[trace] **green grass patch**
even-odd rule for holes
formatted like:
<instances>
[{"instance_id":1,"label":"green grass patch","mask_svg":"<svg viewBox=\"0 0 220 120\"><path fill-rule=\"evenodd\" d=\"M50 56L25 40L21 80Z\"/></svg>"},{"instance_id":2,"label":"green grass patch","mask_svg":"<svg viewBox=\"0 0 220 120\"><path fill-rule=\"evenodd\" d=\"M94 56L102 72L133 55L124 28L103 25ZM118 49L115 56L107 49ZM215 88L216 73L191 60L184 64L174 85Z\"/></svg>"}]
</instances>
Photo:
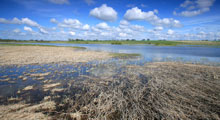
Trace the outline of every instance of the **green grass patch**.
<instances>
[{"instance_id":1,"label":"green grass patch","mask_svg":"<svg viewBox=\"0 0 220 120\"><path fill-rule=\"evenodd\" d=\"M123 43L118 41L114 41L110 43L113 45L121 45Z\"/></svg>"},{"instance_id":2,"label":"green grass patch","mask_svg":"<svg viewBox=\"0 0 220 120\"><path fill-rule=\"evenodd\" d=\"M110 55L114 58L126 59L127 58L133 58L141 56L140 54L132 53L111 53Z\"/></svg>"},{"instance_id":3,"label":"green grass patch","mask_svg":"<svg viewBox=\"0 0 220 120\"><path fill-rule=\"evenodd\" d=\"M72 48L84 50L88 48L84 47L81 47L76 46L72 47Z\"/></svg>"},{"instance_id":4,"label":"green grass patch","mask_svg":"<svg viewBox=\"0 0 220 120\"><path fill-rule=\"evenodd\" d=\"M189 40L184 41L180 41L176 40L177 41L160 40L127 40L84 40L78 39L74 40L64 41L59 40L53 41L35 40L8 40L0 39L0 44L1 42L10 43L43 43L60 43L77 44L105 44L120 45L127 44L131 45L136 44L148 44L158 46L169 46L186 45L196 45L213 46L220 46L220 41L187 41Z\"/></svg>"}]
</instances>

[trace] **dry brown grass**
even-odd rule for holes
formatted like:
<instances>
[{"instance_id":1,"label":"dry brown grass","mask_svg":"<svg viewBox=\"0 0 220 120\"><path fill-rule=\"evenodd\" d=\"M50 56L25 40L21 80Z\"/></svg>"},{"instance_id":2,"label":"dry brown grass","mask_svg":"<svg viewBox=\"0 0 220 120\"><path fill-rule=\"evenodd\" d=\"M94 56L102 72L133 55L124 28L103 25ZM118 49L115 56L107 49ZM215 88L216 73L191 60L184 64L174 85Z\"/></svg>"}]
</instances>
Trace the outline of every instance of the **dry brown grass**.
<instances>
[{"instance_id":1,"label":"dry brown grass","mask_svg":"<svg viewBox=\"0 0 220 120\"><path fill-rule=\"evenodd\" d=\"M88 106L86 106L89 111L86 111L91 118L96 119L131 119L129 120L138 119L216 119L220 119L220 87L219 89L220 81L220 67L211 67L207 66L186 64L172 63L150 63L152 64L147 64L143 67L131 66L127 67L126 74L122 74L118 76L111 86L106 87Z\"/></svg>"},{"instance_id":2,"label":"dry brown grass","mask_svg":"<svg viewBox=\"0 0 220 120\"><path fill-rule=\"evenodd\" d=\"M51 117L47 115L43 114L43 111L50 111L55 109L55 103L51 101L47 101L36 105L33 105L21 103L10 105L5 105L0 107L0 119L3 120L35 120L46 120L51 119Z\"/></svg>"},{"instance_id":3,"label":"dry brown grass","mask_svg":"<svg viewBox=\"0 0 220 120\"><path fill-rule=\"evenodd\" d=\"M0 46L0 65L10 65L14 64L18 65L23 64L43 64L50 63L69 62L86 62L94 60L98 60L107 59L111 57L109 54L110 53L102 52L88 51L78 50L73 48L67 47L54 47L36 46Z\"/></svg>"},{"instance_id":4,"label":"dry brown grass","mask_svg":"<svg viewBox=\"0 0 220 120\"><path fill-rule=\"evenodd\" d=\"M69 82L65 90L65 94L54 94L48 97L47 100L51 100L55 102L52 106L48 104L48 107L40 107L41 109L36 110L36 105L26 106L26 104L21 108L15 111L7 111L0 114L0 118L5 119L7 115L11 115L19 113L29 108L34 108L34 112L30 114L38 113L40 118L43 114L43 118L48 119L83 119L81 120L89 119L100 120L104 119L111 120L118 120L122 119L133 120L160 119L176 120L177 119L212 119L216 120L220 119L220 68L218 67L177 63L150 63L143 66L125 66L120 68L122 72L112 72L119 68L116 66L112 66L109 68L105 66L101 66L110 74L104 74L101 76L96 73L91 72L95 74L91 76L81 76ZM9 106L0 106L0 111L2 111L13 106L7 105ZM16 116L13 118L20 118L22 117ZM96 71L99 69L93 69ZM42 104L46 101L40 103Z\"/></svg>"}]
</instances>

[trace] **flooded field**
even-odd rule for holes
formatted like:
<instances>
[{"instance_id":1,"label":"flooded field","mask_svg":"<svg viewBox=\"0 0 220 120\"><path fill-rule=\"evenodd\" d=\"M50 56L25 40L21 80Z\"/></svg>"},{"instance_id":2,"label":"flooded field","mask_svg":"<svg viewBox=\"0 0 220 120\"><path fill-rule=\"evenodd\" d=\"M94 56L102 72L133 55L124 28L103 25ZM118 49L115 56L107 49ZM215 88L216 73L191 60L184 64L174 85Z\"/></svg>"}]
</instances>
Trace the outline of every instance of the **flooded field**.
<instances>
[{"instance_id":1,"label":"flooded field","mask_svg":"<svg viewBox=\"0 0 220 120\"><path fill-rule=\"evenodd\" d=\"M220 119L220 87L220 67L210 63L209 65L190 64L183 61L169 60L161 62L153 61L147 62L143 60L143 56L123 59L124 58L114 58L103 52L101 58L101 53L87 50L73 50L75 54L67 55L76 59L77 52L85 55L74 60L78 62L70 61L63 61L66 56L60 55L59 61L51 62L45 61L47 57L38 60L37 63L25 58L27 64L23 61L22 57L17 60L16 64L2 64L5 63L10 63L5 60L12 60L1 56L0 77L0 119L75 119L79 120L92 119L105 119L109 120L122 119ZM78 61L87 56L91 58L86 61ZM49 60L52 57L56 58L56 53L48 57ZM6 55L11 54L9 50L3 54ZM23 53L31 54L36 50ZM47 47L48 51L55 48ZM42 54L38 51L39 59ZM100 53L100 57L94 56ZM36 60L33 55L32 59ZM10 49L12 53L14 51ZM217 60L219 59L217 55Z\"/></svg>"},{"instance_id":2,"label":"flooded field","mask_svg":"<svg viewBox=\"0 0 220 120\"><path fill-rule=\"evenodd\" d=\"M87 50L97 51L101 51L117 53L133 53L140 54L141 56L141 60L140 58L137 62L141 63L152 62L170 62L168 61L191 63L208 64L219 65L220 57L220 48L215 46L211 46L193 45L172 46L164 46L144 45L121 45L101 44L77 44L57 43L20 43L22 44L44 45L63 46L68 46L68 47L72 46L83 47L87 48ZM19 43L15 43L18 44L20 44Z\"/></svg>"}]
</instances>

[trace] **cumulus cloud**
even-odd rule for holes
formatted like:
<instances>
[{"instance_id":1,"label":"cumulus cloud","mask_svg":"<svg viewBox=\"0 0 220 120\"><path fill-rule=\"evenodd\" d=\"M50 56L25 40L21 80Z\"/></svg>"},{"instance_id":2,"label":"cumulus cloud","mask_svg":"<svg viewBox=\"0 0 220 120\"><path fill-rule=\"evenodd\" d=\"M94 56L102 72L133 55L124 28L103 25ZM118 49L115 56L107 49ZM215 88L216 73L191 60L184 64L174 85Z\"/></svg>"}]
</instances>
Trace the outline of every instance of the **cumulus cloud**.
<instances>
[{"instance_id":1,"label":"cumulus cloud","mask_svg":"<svg viewBox=\"0 0 220 120\"><path fill-rule=\"evenodd\" d=\"M175 34L174 33L174 31L170 29L169 29L167 33L169 35Z\"/></svg>"},{"instance_id":2,"label":"cumulus cloud","mask_svg":"<svg viewBox=\"0 0 220 120\"><path fill-rule=\"evenodd\" d=\"M32 28L25 26L24 25L24 30L29 32L33 32Z\"/></svg>"},{"instance_id":3,"label":"cumulus cloud","mask_svg":"<svg viewBox=\"0 0 220 120\"><path fill-rule=\"evenodd\" d=\"M101 32L102 33L99 35L103 36L111 36L113 34L109 32Z\"/></svg>"},{"instance_id":4,"label":"cumulus cloud","mask_svg":"<svg viewBox=\"0 0 220 120\"><path fill-rule=\"evenodd\" d=\"M67 0L49 0L49 2L56 4L69 4L69 1Z\"/></svg>"},{"instance_id":5,"label":"cumulus cloud","mask_svg":"<svg viewBox=\"0 0 220 120\"><path fill-rule=\"evenodd\" d=\"M44 28L39 28L40 32L44 34L48 34L48 30L47 32Z\"/></svg>"},{"instance_id":6,"label":"cumulus cloud","mask_svg":"<svg viewBox=\"0 0 220 120\"><path fill-rule=\"evenodd\" d=\"M73 36L77 34L76 33L72 31L70 31L69 34Z\"/></svg>"},{"instance_id":7,"label":"cumulus cloud","mask_svg":"<svg viewBox=\"0 0 220 120\"><path fill-rule=\"evenodd\" d=\"M184 3L183 2L180 6L180 8L185 9L181 12L174 11L173 13L174 15L178 15L186 17L190 17L199 15L204 13L210 11L210 7L214 4L215 0L197 0L193 1L189 0L185 0Z\"/></svg>"},{"instance_id":8,"label":"cumulus cloud","mask_svg":"<svg viewBox=\"0 0 220 120\"><path fill-rule=\"evenodd\" d=\"M126 20L121 20L120 23L120 25L129 25L129 22Z\"/></svg>"},{"instance_id":9,"label":"cumulus cloud","mask_svg":"<svg viewBox=\"0 0 220 120\"><path fill-rule=\"evenodd\" d=\"M117 18L117 12L111 7L109 7L105 4L102 5L102 6L95 8L90 11L90 15L98 19L106 21L115 21Z\"/></svg>"},{"instance_id":10,"label":"cumulus cloud","mask_svg":"<svg viewBox=\"0 0 220 120\"><path fill-rule=\"evenodd\" d=\"M84 30L89 30L90 28L91 27L87 24L86 24L81 28Z\"/></svg>"},{"instance_id":11,"label":"cumulus cloud","mask_svg":"<svg viewBox=\"0 0 220 120\"><path fill-rule=\"evenodd\" d=\"M93 0L83 0L89 5L95 4L95 1Z\"/></svg>"},{"instance_id":12,"label":"cumulus cloud","mask_svg":"<svg viewBox=\"0 0 220 120\"><path fill-rule=\"evenodd\" d=\"M145 12L144 12L140 9L137 7L133 7L135 8L129 9L127 10L124 16L124 19L129 21L138 20L144 20L152 24L153 25L157 26L172 27L179 27L183 26L181 25L180 21L176 20L172 18L165 18L161 19L156 15L154 14L159 12L158 11L158 10L151 11Z\"/></svg>"},{"instance_id":13,"label":"cumulus cloud","mask_svg":"<svg viewBox=\"0 0 220 120\"><path fill-rule=\"evenodd\" d=\"M13 32L15 33L19 33L20 31L20 29L16 28L18 29L14 29Z\"/></svg>"},{"instance_id":14,"label":"cumulus cloud","mask_svg":"<svg viewBox=\"0 0 220 120\"><path fill-rule=\"evenodd\" d=\"M34 27L39 27L40 25L36 22L28 18L22 18L20 21L19 19L15 17L16 18L11 19L13 20L8 20L4 18L0 18L0 23L7 24L24 24Z\"/></svg>"},{"instance_id":15,"label":"cumulus cloud","mask_svg":"<svg viewBox=\"0 0 220 120\"><path fill-rule=\"evenodd\" d=\"M96 25L96 27L100 29L109 29L110 28L107 23L103 22Z\"/></svg>"},{"instance_id":16,"label":"cumulus cloud","mask_svg":"<svg viewBox=\"0 0 220 120\"><path fill-rule=\"evenodd\" d=\"M162 31L163 29L163 27L162 26L158 26L153 29L156 31Z\"/></svg>"},{"instance_id":17,"label":"cumulus cloud","mask_svg":"<svg viewBox=\"0 0 220 120\"><path fill-rule=\"evenodd\" d=\"M19 19L15 17L16 18L10 19L12 20L8 20L4 18L0 18L0 23L5 24L13 24L24 25L28 25L26 26L24 26L24 30L30 32L32 32L34 35L32 28L31 27L33 27L35 27L39 29L40 33L46 34L49 32L47 31L40 25L36 22L28 18L23 18ZM15 33L19 33L17 32L20 30L16 29L12 31ZM28 26L32 26L30 27L28 27Z\"/></svg>"},{"instance_id":18,"label":"cumulus cloud","mask_svg":"<svg viewBox=\"0 0 220 120\"><path fill-rule=\"evenodd\" d=\"M50 21L51 23L55 23L55 24L59 22L54 18L51 18Z\"/></svg>"},{"instance_id":19,"label":"cumulus cloud","mask_svg":"<svg viewBox=\"0 0 220 120\"><path fill-rule=\"evenodd\" d=\"M26 18L22 18L21 21L22 23L27 25L35 27L39 27L40 26L37 22L30 20L32 19Z\"/></svg>"},{"instance_id":20,"label":"cumulus cloud","mask_svg":"<svg viewBox=\"0 0 220 120\"><path fill-rule=\"evenodd\" d=\"M147 12L142 12L142 10L136 7L135 7L131 9L129 9L127 10L124 16L125 19L130 21L133 20L145 20L146 17L150 16L150 17L154 15L155 14L151 11Z\"/></svg>"},{"instance_id":21,"label":"cumulus cloud","mask_svg":"<svg viewBox=\"0 0 220 120\"><path fill-rule=\"evenodd\" d=\"M119 33L119 36L122 37L127 37L127 34L125 33Z\"/></svg>"},{"instance_id":22,"label":"cumulus cloud","mask_svg":"<svg viewBox=\"0 0 220 120\"><path fill-rule=\"evenodd\" d=\"M58 23L59 28L60 27L63 27L66 28L64 27L69 28L80 28L82 24L79 20L75 19L63 19L65 20L61 23Z\"/></svg>"},{"instance_id":23,"label":"cumulus cloud","mask_svg":"<svg viewBox=\"0 0 220 120\"><path fill-rule=\"evenodd\" d=\"M136 31L144 31L145 27L144 29L144 26L136 25L131 25L130 28Z\"/></svg>"},{"instance_id":24,"label":"cumulus cloud","mask_svg":"<svg viewBox=\"0 0 220 120\"><path fill-rule=\"evenodd\" d=\"M19 20L19 19L15 17L16 18L11 19L13 20L8 20L4 18L0 18L0 23L5 24L22 24L21 20Z\"/></svg>"}]
</instances>

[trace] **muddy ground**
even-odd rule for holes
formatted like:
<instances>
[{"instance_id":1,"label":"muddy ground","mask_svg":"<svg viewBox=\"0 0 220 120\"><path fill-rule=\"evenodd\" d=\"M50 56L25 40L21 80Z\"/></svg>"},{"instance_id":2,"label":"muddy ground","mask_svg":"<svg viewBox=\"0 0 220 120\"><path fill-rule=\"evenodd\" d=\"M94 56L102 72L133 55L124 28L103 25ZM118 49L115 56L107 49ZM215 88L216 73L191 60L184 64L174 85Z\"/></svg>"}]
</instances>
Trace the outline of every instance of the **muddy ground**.
<instances>
[{"instance_id":1,"label":"muddy ground","mask_svg":"<svg viewBox=\"0 0 220 120\"><path fill-rule=\"evenodd\" d=\"M66 80L40 79L41 84L27 85L17 91L15 96L11 97L7 97L7 101L3 101L0 106L0 119L4 120L21 119L47 119L75 119L79 120L94 119L94 120L101 119L113 120L122 119L139 120L152 119L166 119L170 120L183 119L209 119L220 120L220 67L179 63L167 62L158 63L149 63L142 66L134 65L130 65L120 66L111 64L97 65L88 71L92 74L86 75L82 75ZM40 74L28 75L37 79L43 75L47 76L47 72ZM7 77L3 79L7 82ZM29 82L27 78L24 82ZM4 99L3 95L0 99Z\"/></svg>"}]
</instances>

